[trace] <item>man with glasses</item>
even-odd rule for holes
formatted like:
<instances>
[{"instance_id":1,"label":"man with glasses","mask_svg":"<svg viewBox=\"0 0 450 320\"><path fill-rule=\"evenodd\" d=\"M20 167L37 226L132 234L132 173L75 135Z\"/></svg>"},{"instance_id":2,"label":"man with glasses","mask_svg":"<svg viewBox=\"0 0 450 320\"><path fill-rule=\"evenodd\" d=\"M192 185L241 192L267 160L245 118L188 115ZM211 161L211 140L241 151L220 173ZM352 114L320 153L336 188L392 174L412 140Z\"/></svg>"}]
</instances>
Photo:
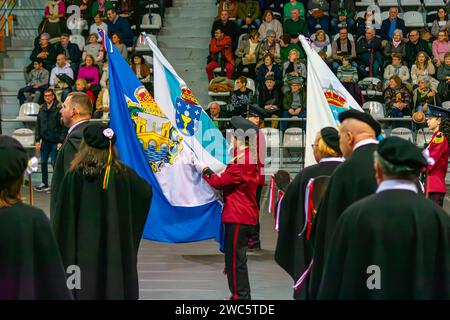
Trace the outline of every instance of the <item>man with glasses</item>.
<instances>
[{"instance_id":1,"label":"man with glasses","mask_svg":"<svg viewBox=\"0 0 450 320\"><path fill-rule=\"evenodd\" d=\"M44 99L45 103L41 106L37 117L35 137L35 141L36 152L40 154L41 163L42 181L40 185L33 189L39 192L50 191L48 181L48 160L50 156L52 166L54 167L57 152L61 147L65 132L60 120L60 107L52 89L48 89L44 91Z\"/></svg>"},{"instance_id":2,"label":"man with glasses","mask_svg":"<svg viewBox=\"0 0 450 320\"><path fill-rule=\"evenodd\" d=\"M419 31L416 29L412 29L414 30L411 30L408 36L409 37L409 41L406 45L406 55L405 60L408 67L409 68L411 68L414 63L419 52L423 51L427 53L427 55L431 57L432 53L428 42L422 39L421 39Z\"/></svg>"}]
</instances>

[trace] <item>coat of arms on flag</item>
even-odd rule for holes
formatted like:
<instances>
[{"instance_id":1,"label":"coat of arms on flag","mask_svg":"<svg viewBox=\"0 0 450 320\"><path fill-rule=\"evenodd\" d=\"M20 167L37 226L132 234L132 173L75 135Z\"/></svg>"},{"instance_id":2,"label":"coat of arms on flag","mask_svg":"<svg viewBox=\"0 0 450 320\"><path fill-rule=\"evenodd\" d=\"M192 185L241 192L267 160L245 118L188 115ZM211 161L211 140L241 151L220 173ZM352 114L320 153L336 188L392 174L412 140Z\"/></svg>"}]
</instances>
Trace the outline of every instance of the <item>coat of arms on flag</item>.
<instances>
[{"instance_id":1,"label":"coat of arms on flag","mask_svg":"<svg viewBox=\"0 0 450 320\"><path fill-rule=\"evenodd\" d=\"M344 96L345 95L341 93L337 90L332 87L331 83L328 88L324 88L323 91L334 118L336 121L340 121L338 119L339 113L343 112L344 111L349 110L349 106L346 106L347 101Z\"/></svg>"},{"instance_id":2,"label":"coat of arms on flag","mask_svg":"<svg viewBox=\"0 0 450 320\"><path fill-rule=\"evenodd\" d=\"M177 96L175 108L176 112L176 121L177 127L183 135L190 136L194 135L198 128L199 122L200 116L201 118L202 109L196 99L188 88L182 88L181 99Z\"/></svg>"}]
</instances>

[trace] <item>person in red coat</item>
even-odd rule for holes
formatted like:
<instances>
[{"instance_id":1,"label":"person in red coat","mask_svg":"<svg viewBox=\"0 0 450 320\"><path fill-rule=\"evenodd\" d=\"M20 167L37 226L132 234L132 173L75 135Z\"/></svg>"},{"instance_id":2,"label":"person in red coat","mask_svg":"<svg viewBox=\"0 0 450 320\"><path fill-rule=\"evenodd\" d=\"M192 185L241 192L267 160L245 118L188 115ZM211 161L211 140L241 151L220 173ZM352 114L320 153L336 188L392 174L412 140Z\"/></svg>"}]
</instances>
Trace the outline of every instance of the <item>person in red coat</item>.
<instances>
[{"instance_id":1,"label":"person in red coat","mask_svg":"<svg viewBox=\"0 0 450 320\"><path fill-rule=\"evenodd\" d=\"M226 70L226 78L231 79L234 72L234 60L232 48L232 38L224 34L221 28L216 28L214 32L214 37L210 41L210 62L206 66L206 71L208 76L208 80L211 81L214 77L214 68L221 67L223 62L223 64Z\"/></svg>"},{"instance_id":2,"label":"person in red coat","mask_svg":"<svg viewBox=\"0 0 450 320\"><path fill-rule=\"evenodd\" d=\"M446 185L445 178L447 173L449 154L450 124L450 111L443 108L428 105L429 113L427 119L428 128L434 131L434 133L428 145L425 149L429 158L431 158L431 164L426 167L427 172L425 186L425 190L429 198L434 202L442 207L443 206L446 190Z\"/></svg>"},{"instance_id":3,"label":"person in red coat","mask_svg":"<svg viewBox=\"0 0 450 320\"><path fill-rule=\"evenodd\" d=\"M215 173L206 165L193 159L193 164L197 170L201 172L205 181L215 189L222 190L224 203L222 218L225 228L225 241L224 245L225 265L229 288L232 294L230 300L250 300L251 298L246 257L248 241L253 227L257 224L259 212L258 204L256 200L256 191L258 184L258 174L256 161L251 154L248 141L254 139L254 135L258 133L258 127L246 119L239 116L231 117L231 123L234 129L234 158L227 166L225 171L219 175Z\"/></svg>"}]
</instances>

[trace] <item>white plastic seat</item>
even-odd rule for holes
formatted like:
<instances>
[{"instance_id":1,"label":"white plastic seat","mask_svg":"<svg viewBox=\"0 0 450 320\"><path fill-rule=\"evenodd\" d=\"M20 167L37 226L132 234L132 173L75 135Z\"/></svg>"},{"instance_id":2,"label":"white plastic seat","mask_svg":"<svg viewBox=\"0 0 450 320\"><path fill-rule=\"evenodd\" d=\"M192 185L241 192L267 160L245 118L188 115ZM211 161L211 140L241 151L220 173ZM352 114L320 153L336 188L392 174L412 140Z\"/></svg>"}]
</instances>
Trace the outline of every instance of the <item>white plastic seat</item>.
<instances>
[{"instance_id":1,"label":"white plastic seat","mask_svg":"<svg viewBox=\"0 0 450 320\"><path fill-rule=\"evenodd\" d=\"M442 103L442 107L446 109L450 109L450 101L446 101Z\"/></svg>"},{"instance_id":2,"label":"white plastic seat","mask_svg":"<svg viewBox=\"0 0 450 320\"><path fill-rule=\"evenodd\" d=\"M19 114L16 118L19 120L35 120L39 111L40 107L38 103L30 102L28 102L21 105L19 110Z\"/></svg>"},{"instance_id":3,"label":"white plastic seat","mask_svg":"<svg viewBox=\"0 0 450 320\"><path fill-rule=\"evenodd\" d=\"M413 137L411 129L407 128L393 128L391 132L391 136L396 136L406 140L408 140L411 142L413 142Z\"/></svg>"},{"instance_id":4,"label":"white plastic seat","mask_svg":"<svg viewBox=\"0 0 450 320\"><path fill-rule=\"evenodd\" d=\"M431 8L436 8L443 7L445 5L446 1L440 0L424 0L424 5L426 8L433 7Z\"/></svg>"},{"instance_id":5,"label":"white plastic seat","mask_svg":"<svg viewBox=\"0 0 450 320\"><path fill-rule=\"evenodd\" d=\"M81 35L77 34L73 34L72 36L71 34L69 38L70 42L77 44L80 50L83 51L83 50L85 46L85 38Z\"/></svg>"},{"instance_id":6,"label":"white plastic seat","mask_svg":"<svg viewBox=\"0 0 450 320\"><path fill-rule=\"evenodd\" d=\"M266 145L268 147L274 148L278 148L280 146L281 142L280 136L280 132L278 129L269 127L265 127L259 130L264 134Z\"/></svg>"},{"instance_id":7,"label":"white plastic seat","mask_svg":"<svg viewBox=\"0 0 450 320\"><path fill-rule=\"evenodd\" d=\"M143 55L143 57L145 61L148 65L153 65L153 57L149 55Z\"/></svg>"},{"instance_id":8,"label":"white plastic seat","mask_svg":"<svg viewBox=\"0 0 450 320\"><path fill-rule=\"evenodd\" d=\"M293 148L300 148L304 147L304 143L303 130L300 128L287 128L283 136L284 147Z\"/></svg>"},{"instance_id":9,"label":"white plastic seat","mask_svg":"<svg viewBox=\"0 0 450 320\"><path fill-rule=\"evenodd\" d=\"M401 5L403 8L408 7L418 7L422 5L421 1L419 0L400 0Z\"/></svg>"},{"instance_id":10,"label":"white plastic seat","mask_svg":"<svg viewBox=\"0 0 450 320\"><path fill-rule=\"evenodd\" d=\"M388 17L389 19L389 11L383 11L381 14L381 19L382 21L387 19Z\"/></svg>"},{"instance_id":11,"label":"white plastic seat","mask_svg":"<svg viewBox=\"0 0 450 320\"><path fill-rule=\"evenodd\" d=\"M422 148L430 142L431 138L434 133L433 131L427 128L426 128L419 130L417 133L416 140L416 144L417 146Z\"/></svg>"},{"instance_id":12,"label":"white plastic seat","mask_svg":"<svg viewBox=\"0 0 450 320\"><path fill-rule=\"evenodd\" d=\"M363 0L355 2L355 7L358 8L365 8L370 5L374 5L376 4L375 0Z\"/></svg>"},{"instance_id":13,"label":"white plastic seat","mask_svg":"<svg viewBox=\"0 0 450 320\"><path fill-rule=\"evenodd\" d=\"M425 24L423 16L421 12L415 11L409 11L404 13L403 18L405 21L405 26L408 27L424 27Z\"/></svg>"},{"instance_id":14,"label":"white plastic seat","mask_svg":"<svg viewBox=\"0 0 450 320\"><path fill-rule=\"evenodd\" d=\"M34 146L35 139L35 135L33 131L31 129L25 128L19 128L21 129L16 129L13 133L12 137L16 139L25 147L29 147Z\"/></svg>"},{"instance_id":15,"label":"white plastic seat","mask_svg":"<svg viewBox=\"0 0 450 320\"><path fill-rule=\"evenodd\" d=\"M140 27L143 30L160 30L162 26L162 20L160 15L155 13L151 13L151 20L149 14L145 14L142 18L142 21Z\"/></svg>"},{"instance_id":16,"label":"white plastic seat","mask_svg":"<svg viewBox=\"0 0 450 320\"><path fill-rule=\"evenodd\" d=\"M378 0L377 3L379 7L397 7L398 5L398 1L396 0Z\"/></svg>"},{"instance_id":17,"label":"white plastic seat","mask_svg":"<svg viewBox=\"0 0 450 320\"><path fill-rule=\"evenodd\" d=\"M384 108L383 104L377 101L370 101L370 105L369 110L372 117L376 119L383 118L385 117Z\"/></svg>"}]
</instances>

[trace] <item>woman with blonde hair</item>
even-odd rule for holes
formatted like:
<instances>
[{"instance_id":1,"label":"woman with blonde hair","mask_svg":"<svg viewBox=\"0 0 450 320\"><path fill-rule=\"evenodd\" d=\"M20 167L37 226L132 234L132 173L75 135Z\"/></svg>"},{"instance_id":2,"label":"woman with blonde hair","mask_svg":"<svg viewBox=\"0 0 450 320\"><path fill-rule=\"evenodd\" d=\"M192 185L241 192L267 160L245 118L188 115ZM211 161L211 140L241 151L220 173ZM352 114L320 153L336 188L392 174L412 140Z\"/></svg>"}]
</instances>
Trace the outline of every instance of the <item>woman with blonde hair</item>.
<instances>
[{"instance_id":1,"label":"woman with blonde hair","mask_svg":"<svg viewBox=\"0 0 450 320\"><path fill-rule=\"evenodd\" d=\"M439 82L432 77L436 74L436 69L429 56L424 51L420 51L417 55L415 62L411 68L411 79L414 86L418 85L419 78L424 77L428 77L429 79L430 85L436 92L437 86Z\"/></svg>"}]
</instances>

